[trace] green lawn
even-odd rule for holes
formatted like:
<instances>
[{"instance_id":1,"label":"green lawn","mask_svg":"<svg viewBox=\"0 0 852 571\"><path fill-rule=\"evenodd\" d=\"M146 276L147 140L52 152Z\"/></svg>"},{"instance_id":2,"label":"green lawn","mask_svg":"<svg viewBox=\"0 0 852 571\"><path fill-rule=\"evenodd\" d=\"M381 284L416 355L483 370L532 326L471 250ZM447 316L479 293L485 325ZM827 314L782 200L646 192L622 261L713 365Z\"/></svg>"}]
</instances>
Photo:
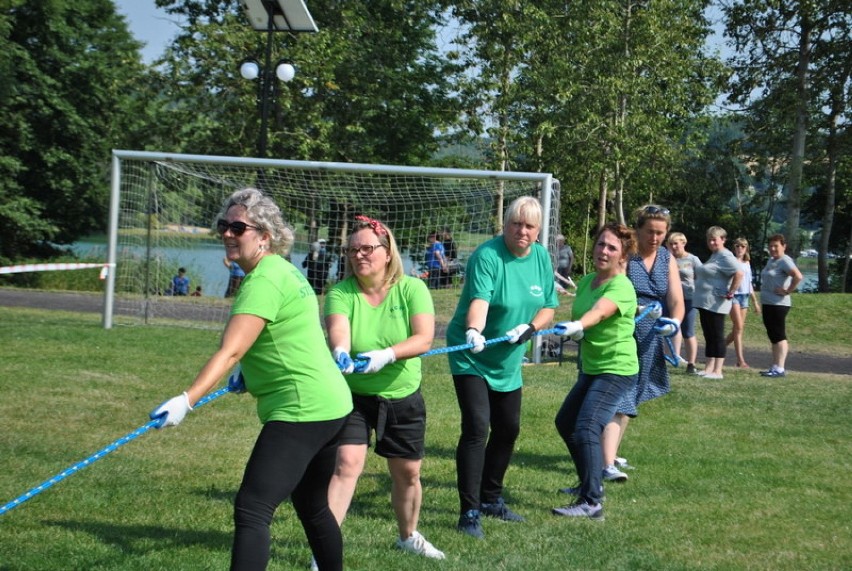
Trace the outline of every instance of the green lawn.
<instances>
[{"instance_id":1,"label":"green lawn","mask_svg":"<svg viewBox=\"0 0 852 571\"><path fill-rule=\"evenodd\" d=\"M753 371L727 370L724 381L711 382L672 371L673 393L646 404L628 431L621 453L637 467L626 484L607 486L606 522L568 521L552 516L549 509L566 501L555 490L575 482L567 454L553 427L553 416L576 376L573 364L527 366L522 431L507 479L506 500L528 520L522 525L485 520L486 541L478 542L456 532L457 506L453 460L459 417L445 357L424 358L424 391L429 409L427 456L423 468L424 500L420 529L448 558L442 562L426 560L392 550L395 531L383 461L372 455L344 528L346 569L568 570L573 569L746 569L852 569L852 532L847 510L852 503L852 486L847 483L852 447L847 419L852 408L852 376L795 374L783 379L764 379ZM232 527L231 504L258 427L251 397L227 395L193 412L179 428L150 432L0 517L0 570L220 570L228 567ZM147 413L158 403L183 389L218 343L218 332L185 328L125 327L104 331L97 315L4 308L0 347L3 370L0 443L0 505L8 501L147 422ZM850 315L848 302L839 295L823 308L827 296L799 295L790 316L791 344L850 353L844 317ZM305 570L311 555L290 505L283 505L274 524L273 570ZM766 345L759 318L749 317L748 344Z\"/></svg>"}]
</instances>

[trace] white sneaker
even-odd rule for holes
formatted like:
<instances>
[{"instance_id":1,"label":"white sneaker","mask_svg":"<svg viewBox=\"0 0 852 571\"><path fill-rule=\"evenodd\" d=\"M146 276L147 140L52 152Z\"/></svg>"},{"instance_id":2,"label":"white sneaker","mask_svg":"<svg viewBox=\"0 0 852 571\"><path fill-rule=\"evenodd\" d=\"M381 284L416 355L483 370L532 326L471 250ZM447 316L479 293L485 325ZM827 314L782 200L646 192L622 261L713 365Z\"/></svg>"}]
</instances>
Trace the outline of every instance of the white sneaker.
<instances>
[{"instance_id":1,"label":"white sneaker","mask_svg":"<svg viewBox=\"0 0 852 571\"><path fill-rule=\"evenodd\" d=\"M627 469L634 469L634 467L628 463L626 459L622 457L615 457L615 465L617 468L622 470Z\"/></svg>"},{"instance_id":2,"label":"white sneaker","mask_svg":"<svg viewBox=\"0 0 852 571\"><path fill-rule=\"evenodd\" d=\"M702 376L706 379L723 379L723 375L719 373L706 373Z\"/></svg>"},{"instance_id":3,"label":"white sneaker","mask_svg":"<svg viewBox=\"0 0 852 571\"><path fill-rule=\"evenodd\" d=\"M316 560L314 556L312 556L310 564L310 571L319 571L319 569Z\"/></svg>"},{"instance_id":4,"label":"white sneaker","mask_svg":"<svg viewBox=\"0 0 852 571\"><path fill-rule=\"evenodd\" d=\"M686 366L688 363L688 361L681 356L679 354L677 357L677 365L675 366L682 366L680 365Z\"/></svg>"},{"instance_id":5,"label":"white sneaker","mask_svg":"<svg viewBox=\"0 0 852 571\"><path fill-rule=\"evenodd\" d=\"M620 470L614 465L610 465L603 468L602 477L603 481L623 482L628 479L628 475Z\"/></svg>"},{"instance_id":6,"label":"white sneaker","mask_svg":"<svg viewBox=\"0 0 852 571\"><path fill-rule=\"evenodd\" d=\"M441 560L445 559L445 554L437 549L418 532L415 530L407 540L397 539L396 547L404 551L433 559L437 559Z\"/></svg>"}]
</instances>

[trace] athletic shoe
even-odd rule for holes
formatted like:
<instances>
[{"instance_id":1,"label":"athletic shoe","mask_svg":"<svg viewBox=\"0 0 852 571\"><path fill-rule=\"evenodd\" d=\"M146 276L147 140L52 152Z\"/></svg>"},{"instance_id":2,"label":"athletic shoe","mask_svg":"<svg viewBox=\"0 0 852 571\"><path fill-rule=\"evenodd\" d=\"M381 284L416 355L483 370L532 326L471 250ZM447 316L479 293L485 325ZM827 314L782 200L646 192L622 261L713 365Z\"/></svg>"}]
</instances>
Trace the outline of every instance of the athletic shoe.
<instances>
[{"instance_id":1,"label":"athletic shoe","mask_svg":"<svg viewBox=\"0 0 852 571\"><path fill-rule=\"evenodd\" d=\"M569 517L584 517L595 520L602 521L604 517L602 506L601 504L593 505L582 500L573 504L551 509L554 515Z\"/></svg>"},{"instance_id":2,"label":"athletic shoe","mask_svg":"<svg viewBox=\"0 0 852 571\"><path fill-rule=\"evenodd\" d=\"M579 496L580 490L579 484L578 486L572 487L560 488L558 492L569 495ZM604 487L602 486L600 487L601 497L601 502L605 501L605 494Z\"/></svg>"},{"instance_id":3,"label":"athletic shoe","mask_svg":"<svg viewBox=\"0 0 852 571\"><path fill-rule=\"evenodd\" d=\"M310 564L310 571L319 571L318 565L314 556L312 556Z\"/></svg>"},{"instance_id":4,"label":"athletic shoe","mask_svg":"<svg viewBox=\"0 0 852 571\"><path fill-rule=\"evenodd\" d=\"M522 522L526 520L518 514L517 514L507 507L502 497L499 497L495 503L482 503L480 509L481 514L488 517L492 517L511 522Z\"/></svg>"},{"instance_id":5,"label":"athletic shoe","mask_svg":"<svg viewBox=\"0 0 852 571\"><path fill-rule=\"evenodd\" d=\"M761 376L773 378L778 378L787 376L785 371L777 368L773 368L768 371L760 371Z\"/></svg>"},{"instance_id":6,"label":"athletic shoe","mask_svg":"<svg viewBox=\"0 0 852 571\"><path fill-rule=\"evenodd\" d=\"M695 374L702 377L706 376L707 372L704 370L700 370L702 371L697 371Z\"/></svg>"},{"instance_id":7,"label":"athletic shoe","mask_svg":"<svg viewBox=\"0 0 852 571\"><path fill-rule=\"evenodd\" d=\"M703 378L708 379L716 379L714 380L722 379L724 378L722 374L718 373L707 373L703 375Z\"/></svg>"},{"instance_id":8,"label":"athletic shoe","mask_svg":"<svg viewBox=\"0 0 852 571\"><path fill-rule=\"evenodd\" d=\"M631 465L629 465L626 459L622 457L615 457L615 466L622 470L627 469L632 470L636 468Z\"/></svg>"},{"instance_id":9,"label":"athletic shoe","mask_svg":"<svg viewBox=\"0 0 852 571\"><path fill-rule=\"evenodd\" d=\"M445 554L437 549L418 532L415 530L407 540L397 539L396 543L396 547L403 551L433 559L445 560Z\"/></svg>"},{"instance_id":10,"label":"athletic shoe","mask_svg":"<svg viewBox=\"0 0 852 571\"><path fill-rule=\"evenodd\" d=\"M624 482L628 479L628 475L620 470L614 465L609 465L604 468L602 472L602 477L604 481L620 482Z\"/></svg>"},{"instance_id":11,"label":"athletic shoe","mask_svg":"<svg viewBox=\"0 0 852 571\"><path fill-rule=\"evenodd\" d=\"M677 360L677 365L674 366L688 365L688 363L682 356L678 355Z\"/></svg>"},{"instance_id":12,"label":"athletic shoe","mask_svg":"<svg viewBox=\"0 0 852 571\"><path fill-rule=\"evenodd\" d=\"M688 363L686 369L686 373L689 374L698 374L698 372L694 364Z\"/></svg>"},{"instance_id":13,"label":"athletic shoe","mask_svg":"<svg viewBox=\"0 0 852 571\"><path fill-rule=\"evenodd\" d=\"M480 522L480 512L477 510L470 510L460 516L457 526L457 530L478 539L484 539L485 535Z\"/></svg>"}]
</instances>

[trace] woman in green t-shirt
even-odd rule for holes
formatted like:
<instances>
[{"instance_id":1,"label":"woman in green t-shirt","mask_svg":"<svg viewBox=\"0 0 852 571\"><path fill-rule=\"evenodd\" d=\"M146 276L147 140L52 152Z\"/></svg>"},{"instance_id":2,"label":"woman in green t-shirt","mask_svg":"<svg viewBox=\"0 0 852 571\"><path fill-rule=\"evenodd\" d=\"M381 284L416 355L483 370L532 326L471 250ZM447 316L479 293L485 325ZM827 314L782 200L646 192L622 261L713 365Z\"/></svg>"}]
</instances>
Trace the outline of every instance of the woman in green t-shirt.
<instances>
[{"instance_id":1,"label":"woman in green t-shirt","mask_svg":"<svg viewBox=\"0 0 852 571\"><path fill-rule=\"evenodd\" d=\"M567 446L580 481L579 487L566 489L577 496L576 503L553 509L553 513L560 516L602 519L602 481L603 459L601 436L605 427L614 415L621 400L637 380L639 365L634 334L637 297L632 284L625 274L628 259L636 250L635 232L624 225L609 224L598 233L593 253L596 272L587 275L578 282L576 298L572 307L574 321L557 323L556 328L558 333L580 341L580 370L577 382L569 392L555 419L557 429Z\"/></svg>"},{"instance_id":2,"label":"woman in green t-shirt","mask_svg":"<svg viewBox=\"0 0 852 571\"><path fill-rule=\"evenodd\" d=\"M215 227L221 237L228 259L239 264L246 274L235 299L219 348L203 367L187 391L163 403L150 414L165 426L178 425L192 408L230 369L240 362L246 390L257 399L257 413L263 424L234 503L235 530L230 569L265 570L270 554L270 525L277 505L290 497L321 569L342 570L342 539L339 526L328 506L327 486L334 470L339 435L352 406L351 394L330 353L321 349L326 341L318 317L318 303L312 288L300 271L283 258L293 242L293 231L284 224L278 206L257 189L238 190L226 200Z\"/></svg>"},{"instance_id":3,"label":"woman in green t-shirt","mask_svg":"<svg viewBox=\"0 0 852 571\"><path fill-rule=\"evenodd\" d=\"M401 550L435 559L444 559L444 555L417 531L422 497L420 470L425 449L426 409L420 390L421 378L421 361L418 356L430 349L434 337L435 319L431 295L422 280L404 275L402 260L391 230L381 222L358 215L346 249L346 277L332 288L325 299L325 316L329 339L335 358L353 393L354 407L341 436L336 469L329 486L330 507L338 522L342 522L351 503L358 479L363 471L372 432L376 433L375 452L386 459L392 481L391 501L396 517L399 536L395 545ZM356 354L357 368L349 353Z\"/></svg>"}]
</instances>

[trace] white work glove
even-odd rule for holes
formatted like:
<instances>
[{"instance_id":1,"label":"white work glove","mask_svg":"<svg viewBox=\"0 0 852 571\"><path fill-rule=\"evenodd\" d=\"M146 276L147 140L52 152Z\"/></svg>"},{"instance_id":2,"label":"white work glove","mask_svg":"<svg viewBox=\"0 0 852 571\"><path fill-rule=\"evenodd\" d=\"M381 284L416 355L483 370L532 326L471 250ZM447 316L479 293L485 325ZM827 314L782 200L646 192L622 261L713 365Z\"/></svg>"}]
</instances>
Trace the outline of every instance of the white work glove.
<instances>
[{"instance_id":1,"label":"white work glove","mask_svg":"<svg viewBox=\"0 0 852 571\"><path fill-rule=\"evenodd\" d=\"M516 344L524 343L530 339L536 331L535 326L531 323L526 324L521 324L506 332L506 334L509 338L509 343Z\"/></svg>"},{"instance_id":2,"label":"white work glove","mask_svg":"<svg viewBox=\"0 0 852 571\"><path fill-rule=\"evenodd\" d=\"M236 394L240 394L246 392L245 380L241 370L241 366L239 363L231 372L228 378L228 387L229 391Z\"/></svg>"},{"instance_id":3,"label":"white work glove","mask_svg":"<svg viewBox=\"0 0 852 571\"><path fill-rule=\"evenodd\" d=\"M346 374L353 373L355 366L354 362L347 351L339 347L338 347L333 350L333 357L341 373Z\"/></svg>"},{"instance_id":4,"label":"white work glove","mask_svg":"<svg viewBox=\"0 0 852 571\"><path fill-rule=\"evenodd\" d=\"M568 337L575 341L580 341L584 336L584 329L582 323L579 321L568 321L556 323L554 329L557 335Z\"/></svg>"},{"instance_id":5,"label":"white work glove","mask_svg":"<svg viewBox=\"0 0 852 571\"><path fill-rule=\"evenodd\" d=\"M638 309L640 316L645 310L650 308L650 310L646 317L654 321L662 317L663 313L663 307L659 302L655 301L645 306L639 306Z\"/></svg>"},{"instance_id":6,"label":"white work glove","mask_svg":"<svg viewBox=\"0 0 852 571\"><path fill-rule=\"evenodd\" d=\"M396 362L396 357L391 347L383 349L377 350L357 354L357 358L367 360L367 362L363 369L357 372L364 373L373 373L377 372L387 365Z\"/></svg>"},{"instance_id":7,"label":"white work glove","mask_svg":"<svg viewBox=\"0 0 852 571\"><path fill-rule=\"evenodd\" d=\"M654 330L657 334L663 337L670 337L676 335L680 329L680 322L678 319L661 317L655 322Z\"/></svg>"},{"instance_id":8,"label":"white work glove","mask_svg":"<svg viewBox=\"0 0 852 571\"><path fill-rule=\"evenodd\" d=\"M470 349L471 353L478 353L484 350L486 341L483 335L475 328L468 328L466 331L466 343L473 346Z\"/></svg>"},{"instance_id":9,"label":"white work glove","mask_svg":"<svg viewBox=\"0 0 852 571\"><path fill-rule=\"evenodd\" d=\"M171 426L177 426L192 409L189 403L188 394L185 392L180 395L167 400L151 412L149 416L153 420L160 420L160 424L156 428L161 428Z\"/></svg>"}]
</instances>

